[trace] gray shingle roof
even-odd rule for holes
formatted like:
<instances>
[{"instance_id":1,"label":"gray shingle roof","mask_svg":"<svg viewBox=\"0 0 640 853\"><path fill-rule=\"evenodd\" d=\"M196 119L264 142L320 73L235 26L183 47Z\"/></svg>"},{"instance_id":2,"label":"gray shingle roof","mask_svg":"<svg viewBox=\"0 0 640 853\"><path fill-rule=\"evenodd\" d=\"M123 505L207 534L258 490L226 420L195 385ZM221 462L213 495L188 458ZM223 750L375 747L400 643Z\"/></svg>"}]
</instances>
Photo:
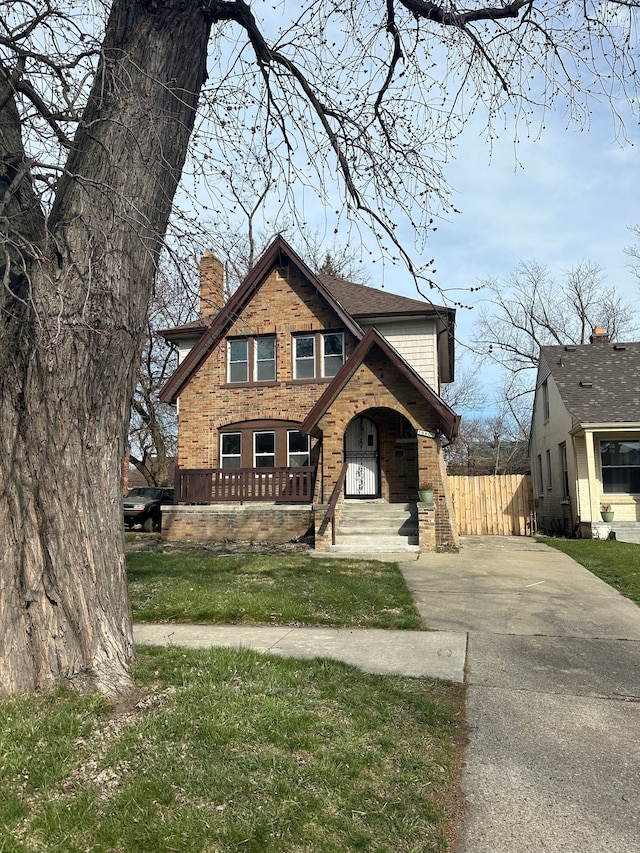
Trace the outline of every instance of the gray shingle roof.
<instances>
[{"instance_id":1,"label":"gray shingle roof","mask_svg":"<svg viewBox=\"0 0 640 853\"><path fill-rule=\"evenodd\" d=\"M562 346L546 346L541 348L541 358L546 364L555 381L561 396L568 410L581 424L594 423L640 422L640 342L625 343L600 343L577 346L573 349ZM581 386L580 382L592 384Z\"/></svg>"}]
</instances>

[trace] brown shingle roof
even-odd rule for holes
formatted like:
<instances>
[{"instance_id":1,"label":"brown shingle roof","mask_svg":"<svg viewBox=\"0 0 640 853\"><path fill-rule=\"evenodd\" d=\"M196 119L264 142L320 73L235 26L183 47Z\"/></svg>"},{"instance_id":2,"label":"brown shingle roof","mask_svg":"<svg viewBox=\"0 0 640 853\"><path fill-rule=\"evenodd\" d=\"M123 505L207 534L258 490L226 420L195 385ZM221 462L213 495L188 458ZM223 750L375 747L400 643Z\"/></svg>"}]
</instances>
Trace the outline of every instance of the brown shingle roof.
<instances>
[{"instance_id":1,"label":"brown shingle roof","mask_svg":"<svg viewBox=\"0 0 640 853\"><path fill-rule=\"evenodd\" d=\"M448 313L452 310L421 300L406 297L375 288L327 275L317 276L349 313L356 318L393 315Z\"/></svg>"},{"instance_id":2,"label":"brown shingle roof","mask_svg":"<svg viewBox=\"0 0 640 853\"><path fill-rule=\"evenodd\" d=\"M640 422L640 341L624 344L600 343L576 346L567 348L563 346L546 346L541 348L541 356L553 377L566 407L581 424L596 423L609 423Z\"/></svg>"}]
</instances>

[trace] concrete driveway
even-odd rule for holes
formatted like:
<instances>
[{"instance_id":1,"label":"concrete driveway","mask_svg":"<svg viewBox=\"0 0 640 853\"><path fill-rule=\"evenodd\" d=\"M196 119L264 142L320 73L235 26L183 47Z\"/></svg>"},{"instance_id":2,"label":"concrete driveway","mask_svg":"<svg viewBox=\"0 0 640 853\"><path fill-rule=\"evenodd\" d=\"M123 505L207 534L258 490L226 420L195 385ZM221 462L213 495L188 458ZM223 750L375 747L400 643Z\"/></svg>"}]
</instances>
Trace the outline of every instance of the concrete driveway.
<instances>
[{"instance_id":1,"label":"concrete driveway","mask_svg":"<svg viewBox=\"0 0 640 853\"><path fill-rule=\"evenodd\" d=\"M439 631L469 632L466 669L469 736L462 782L468 809L460 827L458 853L640 853L640 609L562 553L526 538L468 537L458 554L425 555L400 566L428 626Z\"/></svg>"}]
</instances>

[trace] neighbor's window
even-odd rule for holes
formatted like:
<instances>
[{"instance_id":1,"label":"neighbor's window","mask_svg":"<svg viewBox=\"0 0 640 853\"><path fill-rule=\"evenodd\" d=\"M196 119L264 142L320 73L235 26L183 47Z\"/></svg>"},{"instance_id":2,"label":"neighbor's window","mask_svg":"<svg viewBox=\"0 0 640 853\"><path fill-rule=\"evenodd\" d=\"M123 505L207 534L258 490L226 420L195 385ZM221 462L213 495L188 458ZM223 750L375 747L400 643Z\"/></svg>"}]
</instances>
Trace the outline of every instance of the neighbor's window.
<instances>
[{"instance_id":1,"label":"neighbor's window","mask_svg":"<svg viewBox=\"0 0 640 853\"><path fill-rule=\"evenodd\" d=\"M552 473L551 452L548 448L546 451L546 458L547 480L547 488L550 489L552 488Z\"/></svg>"},{"instance_id":2,"label":"neighbor's window","mask_svg":"<svg viewBox=\"0 0 640 853\"><path fill-rule=\"evenodd\" d=\"M538 495L542 497L544 490L543 474L542 467L542 456L539 454L537 457L537 464L536 469L538 484Z\"/></svg>"},{"instance_id":3,"label":"neighbor's window","mask_svg":"<svg viewBox=\"0 0 640 853\"><path fill-rule=\"evenodd\" d=\"M600 446L603 492L608 493L624 493L635 494L640 493L640 440L616 440L614 441L601 441Z\"/></svg>"},{"instance_id":4,"label":"neighbor's window","mask_svg":"<svg viewBox=\"0 0 640 853\"><path fill-rule=\"evenodd\" d=\"M271 468L275 467L275 432L270 431L266 432L254 432L254 467L267 467Z\"/></svg>"},{"instance_id":5,"label":"neighbor's window","mask_svg":"<svg viewBox=\"0 0 640 853\"><path fill-rule=\"evenodd\" d=\"M569 478L568 473L567 450L566 443L559 444L560 455L560 459L562 474L562 478L563 498L569 498Z\"/></svg>"},{"instance_id":6,"label":"neighbor's window","mask_svg":"<svg viewBox=\"0 0 640 853\"><path fill-rule=\"evenodd\" d=\"M549 381L545 380L542 385L543 416L545 421L549 420L550 414L549 393L548 386L548 382Z\"/></svg>"},{"instance_id":7,"label":"neighbor's window","mask_svg":"<svg viewBox=\"0 0 640 853\"><path fill-rule=\"evenodd\" d=\"M304 436L298 431L289 431L287 435L287 467L310 466L309 436Z\"/></svg>"},{"instance_id":8,"label":"neighbor's window","mask_svg":"<svg viewBox=\"0 0 640 853\"><path fill-rule=\"evenodd\" d=\"M221 468L241 468L241 433L236 433L227 433L221 435L221 447L220 462Z\"/></svg>"}]
</instances>

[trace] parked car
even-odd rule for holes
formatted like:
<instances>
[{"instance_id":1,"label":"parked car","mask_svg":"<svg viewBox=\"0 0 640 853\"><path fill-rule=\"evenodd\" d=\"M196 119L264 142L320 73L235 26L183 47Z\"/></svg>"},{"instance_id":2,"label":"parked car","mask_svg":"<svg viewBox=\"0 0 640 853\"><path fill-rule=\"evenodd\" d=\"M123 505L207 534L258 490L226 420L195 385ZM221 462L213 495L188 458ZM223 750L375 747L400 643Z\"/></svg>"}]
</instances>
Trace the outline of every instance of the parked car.
<instances>
[{"instance_id":1,"label":"parked car","mask_svg":"<svg viewBox=\"0 0 640 853\"><path fill-rule=\"evenodd\" d=\"M127 495L123 500L124 523L126 528L130 529L136 525L141 525L146 532L158 532L161 528L161 504L173 504L173 489L149 486L130 489Z\"/></svg>"}]
</instances>

